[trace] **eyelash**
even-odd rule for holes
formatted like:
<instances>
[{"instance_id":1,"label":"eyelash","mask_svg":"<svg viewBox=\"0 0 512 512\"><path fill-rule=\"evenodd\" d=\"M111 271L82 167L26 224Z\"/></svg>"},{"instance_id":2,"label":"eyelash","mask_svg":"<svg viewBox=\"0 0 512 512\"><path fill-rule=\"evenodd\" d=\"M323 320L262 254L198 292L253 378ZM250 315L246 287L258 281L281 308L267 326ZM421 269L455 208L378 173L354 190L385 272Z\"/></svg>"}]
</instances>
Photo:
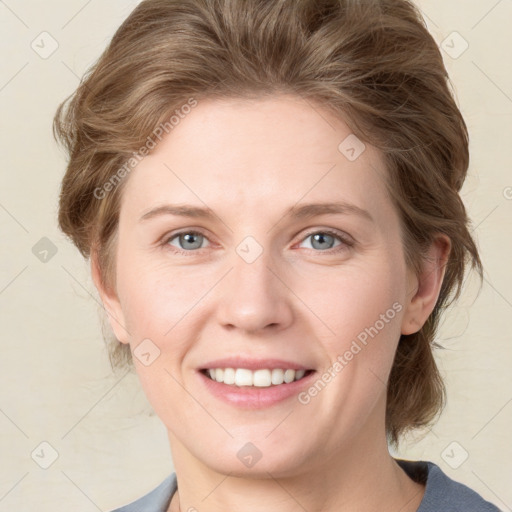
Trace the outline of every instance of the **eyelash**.
<instances>
[{"instance_id":1,"label":"eyelash","mask_svg":"<svg viewBox=\"0 0 512 512\"><path fill-rule=\"evenodd\" d=\"M325 234L330 235L339 240L341 244L333 248L322 251L321 250L307 249L316 253L334 254L351 247L354 245L354 241L346 235L334 230L327 228L328 229L316 230L309 232L301 239L301 243L311 236L317 234ZM201 231L193 230L184 230L165 237L161 244L164 248L168 249L175 253L189 255L199 251L201 249L189 250L184 250L170 245L170 241L184 234L200 235L209 240Z\"/></svg>"}]
</instances>

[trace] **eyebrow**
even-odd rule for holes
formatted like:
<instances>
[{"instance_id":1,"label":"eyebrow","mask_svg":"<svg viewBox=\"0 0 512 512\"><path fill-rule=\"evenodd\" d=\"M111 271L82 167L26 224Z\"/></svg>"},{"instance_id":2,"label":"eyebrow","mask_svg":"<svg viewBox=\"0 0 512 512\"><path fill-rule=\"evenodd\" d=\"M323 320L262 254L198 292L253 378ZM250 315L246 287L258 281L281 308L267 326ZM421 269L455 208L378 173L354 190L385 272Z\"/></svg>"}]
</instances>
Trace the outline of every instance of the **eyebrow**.
<instances>
[{"instance_id":1,"label":"eyebrow","mask_svg":"<svg viewBox=\"0 0 512 512\"><path fill-rule=\"evenodd\" d=\"M351 214L359 216L367 221L374 222L373 218L369 212L353 204L345 202L330 202L326 203L313 203L290 207L283 216L283 218L292 217L292 218L305 219L326 214ZM160 216L169 215L192 218L213 220L216 216L211 209L184 204L178 205L165 204L151 209L145 213L140 217L139 222L145 221Z\"/></svg>"}]
</instances>

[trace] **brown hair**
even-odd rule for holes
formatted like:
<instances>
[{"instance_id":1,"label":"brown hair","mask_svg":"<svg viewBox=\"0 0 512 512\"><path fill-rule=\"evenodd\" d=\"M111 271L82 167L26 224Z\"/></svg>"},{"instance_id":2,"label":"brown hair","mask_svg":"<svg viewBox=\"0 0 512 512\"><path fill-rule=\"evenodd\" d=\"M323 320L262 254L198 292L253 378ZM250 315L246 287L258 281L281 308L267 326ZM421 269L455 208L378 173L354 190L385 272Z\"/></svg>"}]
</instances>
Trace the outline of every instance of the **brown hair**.
<instances>
[{"instance_id":1,"label":"brown hair","mask_svg":"<svg viewBox=\"0 0 512 512\"><path fill-rule=\"evenodd\" d=\"M97 196L134 154L155 137L155 127L168 123L170 115L193 98L259 97L280 93L295 94L315 102L343 118L356 136L381 150L388 170L388 187L402 221L403 245L407 264L418 272L423 260L423 253L438 232L449 236L452 246L439 299L430 317L417 333L401 336L388 383L386 422L387 439L395 446L405 431L430 424L445 404L445 389L433 355L434 339L441 311L460 295L468 260L482 277L482 266L460 194L469 163L467 127L450 91L450 83L438 46L427 29L419 10L409 0L146 0L141 2L117 31L108 47L87 73L75 93L59 106L54 119L54 135L66 148L70 158L60 193L59 225L86 258L96 252L105 286L115 286L115 248L120 196L126 179L119 181L102 199ZM114 341L110 355L113 368L130 362L130 347Z\"/></svg>"}]
</instances>

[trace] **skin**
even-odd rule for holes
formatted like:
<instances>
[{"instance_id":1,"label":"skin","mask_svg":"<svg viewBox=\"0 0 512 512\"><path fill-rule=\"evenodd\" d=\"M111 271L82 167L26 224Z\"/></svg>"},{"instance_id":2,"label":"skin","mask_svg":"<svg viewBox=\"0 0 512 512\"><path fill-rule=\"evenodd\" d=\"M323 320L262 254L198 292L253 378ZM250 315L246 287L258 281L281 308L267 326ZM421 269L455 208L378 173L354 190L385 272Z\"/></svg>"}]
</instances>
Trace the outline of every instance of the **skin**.
<instances>
[{"instance_id":1,"label":"skin","mask_svg":"<svg viewBox=\"0 0 512 512\"><path fill-rule=\"evenodd\" d=\"M227 510L328 512L333 511L417 511L425 488L409 478L389 454L384 430L386 383L400 335L416 332L428 318L438 297L451 244L441 234L432 245L420 276L416 276L405 265L399 218L384 185L386 172L380 152L370 146L354 161L349 161L337 147L351 132L346 124L318 106L296 97L286 95L256 100L204 100L130 173L121 204L116 262L116 289L108 289L102 284L95 254L92 258L92 274L118 339L135 349L142 340L150 339L161 353L148 367L134 357L137 373L150 403L167 428L179 488L168 510L223 511ZM245 410L220 401L207 391L196 370L209 360L237 355L298 361L322 374L365 328L371 326L396 302L402 310L305 406L294 397L261 410ZM351 213L324 214L305 219L285 217L286 210L296 204L345 201L368 211L373 220ZM187 204L210 208L216 216L212 220L163 215L140 221L141 215L162 204ZM247 263L235 250L246 236L252 236L264 251L253 263ZM262 458L250 469L241 463L236 453L249 441L259 448ZM352 239L351 247L335 237L318 246L310 235L331 228ZM195 250L175 232L200 230Z\"/></svg>"}]
</instances>

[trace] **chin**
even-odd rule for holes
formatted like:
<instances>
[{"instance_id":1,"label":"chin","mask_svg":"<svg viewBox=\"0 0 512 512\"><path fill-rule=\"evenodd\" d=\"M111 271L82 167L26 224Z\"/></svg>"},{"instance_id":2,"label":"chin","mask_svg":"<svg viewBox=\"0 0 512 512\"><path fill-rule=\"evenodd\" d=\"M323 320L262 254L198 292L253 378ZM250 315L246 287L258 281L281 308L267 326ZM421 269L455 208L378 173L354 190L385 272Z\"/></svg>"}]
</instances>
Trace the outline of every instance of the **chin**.
<instances>
[{"instance_id":1,"label":"chin","mask_svg":"<svg viewBox=\"0 0 512 512\"><path fill-rule=\"evenodd\" d=\"M231 440L230 445L218 446L216 451L211 451L206 458L204 454L197 454L204 465L216 472L236 477L262 479L293 476L306 469L307 462L304 451L304 446L281 445L276 447L274 443L259 441L242 443L238 440Z\"/></svg>"}]
</instances>

